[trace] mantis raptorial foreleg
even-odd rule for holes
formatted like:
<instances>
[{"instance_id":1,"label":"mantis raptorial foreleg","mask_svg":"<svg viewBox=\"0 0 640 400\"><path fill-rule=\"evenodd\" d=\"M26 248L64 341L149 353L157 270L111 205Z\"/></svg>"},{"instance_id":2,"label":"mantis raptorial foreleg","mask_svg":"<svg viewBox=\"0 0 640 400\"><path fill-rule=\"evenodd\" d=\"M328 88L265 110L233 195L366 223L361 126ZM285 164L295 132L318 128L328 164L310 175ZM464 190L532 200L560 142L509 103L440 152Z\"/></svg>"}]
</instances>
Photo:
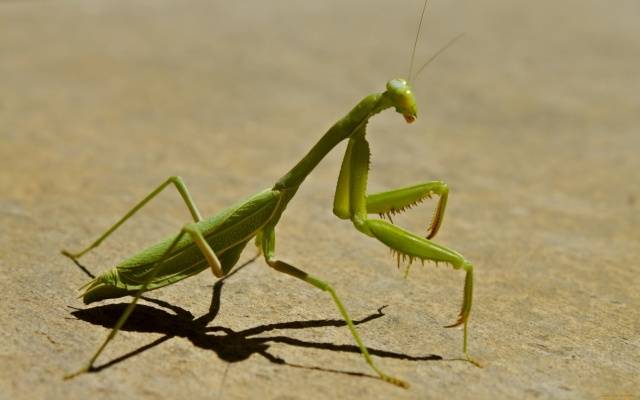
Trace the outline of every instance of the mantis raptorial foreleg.
<instances>
[{"instance_id":1,"label":"mantis raptorial foreleg","mask_svg":"<svg viewBox=\"0 0 640 400\"><path fill-rule=\"evenodd\" d=\"M425 260L448 263L456 269L464 269L466 274L462 308L457 321L447 327L453 327L464 324L463 351L468 360L478 365L467 353L467 327L472 304L473 282L473 266L459 253L402 229L384 220L368 218L368 214L388 212L399 205L405 207L419 200L423 189L432 189L441 196L428 236L433 238L441 224L449 190L443 182L434 182L394 191L367 196L366 194L370 157L369 145L365 138L365 127L351 138L342 164L334 202L334 211L338 216L350 218L358 230L381 241L400 256Z\"/></svg>"},{"instance_id":2,"label":"mantis raptorial foreleg","mask_svg":"<svg viewBox=\"0 0 640 400\"><path fill-rule=\"evenodd\" d=\"M377 214L385 216L391 220L392 215L412 207L435 194L439 196L439 200L431 222L427 230L427 240L435 237L442 224L448 197L448 188L445 182L435 181L374 194L366 195L366 210L368 214ZM349 141L342 164L334 199L334 212L339 218L348 219L352 217L351 202L352 164L352 154L356 140L354 139ZM369 157L367 148L366 159L366 165L368 170ZM364 138L364 127L359 135Z\"/></svg>"},{"instance_id":3,"label":"mantis raptorial foreleg","mask_svg":"<svg viewBox=\"0 0 640 400\"><path fill-rule=\"evenodd\" d=\"M77 259L98 246L127 220L170 184L174 184L176 188L185 202L195 222L201 221L202 219L201 215L190 194L182 178L178 176L172 176L160 185L130 210L117 222L103 233L102 235L86 248L80 252L74 253L64 250L61 253L73 259Z\"/></svg>"},{"instance_id":4,"label":"mantis raptorial foreleg","mask_svg":"<svg viewBox=\"0 0 640 400\"><path fill-rule=\"evenodd\" d=\"M388 217L390 221L392 215L409 209L421 202L426 198L431 198L432 195L440 195L439 200L431 222L427 230L426 239L434 238L441 227L448 198L448 187L444 182L438 181L433 181L425 183L398 189L367 195L366 200L366 208L368 214L377 214Z\"/></svg>"},{"instance_id":5,"label":"mantis raptorial foreleg","mask_svg":"<svg viewBox=\"0 0 640 400\"><path fill-rule=\"evenodd\" d=\"M405 381L386 374L381 371L374 362L362 341L347 311L331 285L283 261L279 260L275 257L275 231L271 228L262 232L262 246L265 258L269 266L280 272L282 272L302 280L330 294L340 313L344 319L365 360L370 366L379 376L383 380L405 388L409 386Z\"/></svg>"},{"instance_id":6,"label":"mantis raptorial foreleg","mask_svg":"<svg viewBox=\"0 0 640 400\"><path fill-rule=\"evenodd\" d=\"M473 280L473 265L463 258L463 256L453 250L411 233L383 220L373 219L365 222L372 235L392 249L411 258L418 258L422 260L429 260L437 262L444 262L452 265L454 269L463 269L466 273L462 307L457 321L445 327L454 327L464 324L464 328L463 351L469 360L473 361L468 354L467 349L467 326L472 304Z\"/></svg>"},{"instance_id":7,"label":"mantis raptorial foreleg","mask_svg":"<svg viewBox=\"0 0 640 400\"><path fill-rule=\"evenodd\" d=\"M117 334L129 317L143 293L147 291L148 286L155 278L162 264L171 254L185 234L190 235L192 239L202 251L214 271L220 271L218 277L223 276L219 260L209 245L204 239L198 227L193 223L186 224L178 235L174 238L170 245L154 265L142 285L124 311L109 334L85 367L74 373L65 376L65 379L70 379L83 373L91 371L95 362L107 345Z\"/></svg>"}]
</instances>

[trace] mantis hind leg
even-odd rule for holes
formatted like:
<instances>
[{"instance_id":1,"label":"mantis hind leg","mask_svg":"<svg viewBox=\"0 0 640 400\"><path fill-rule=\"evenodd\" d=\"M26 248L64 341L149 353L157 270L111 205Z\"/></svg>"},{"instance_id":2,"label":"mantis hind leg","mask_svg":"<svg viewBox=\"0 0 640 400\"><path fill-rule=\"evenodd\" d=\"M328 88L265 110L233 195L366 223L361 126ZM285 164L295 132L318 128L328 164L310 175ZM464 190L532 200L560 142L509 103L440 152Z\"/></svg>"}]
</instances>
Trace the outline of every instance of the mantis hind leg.
<instances>
[{"instance_id":1,"label":"mantis hind leg","mask_svg":"<svg viewBox=\"0 0 640 400\"><path fill-rule=\"evenodd\" d=\"M94 371L94 363L110 341L115 337L133 311L138 301L156 276L162 264L168 257L185 234L189 234L193 240L202 251L205 257L209 262L214 272L219 271L219 275L215 276L222 276L222 271L220 262L215 254L203 237L196 224L191 223L184 226L180 233L174 239L169 246L155 264L145 281L140 288L117 321L114 327L98 349L90 359L86 366L74 373L66 375L64 379L70 379L87 372Z\"/></svg>"},{"instance_id":2,"label":"mantis hind leg","mask_svg":"<svg viewBox=\"0 0 640 400\"><path fill-rule=\"evenodd\" d=\"M366 362L379 376L382 380L404 388L408 388L409 384L402 380L383 373L374 362L362 341L347 311L332 286L324 281L312 276L301 270L283 261L276 259L274 254L275 250L275 233L272 228L262 232L262 248L268 265L278 271L292 276L302 280L324 291L329 293L340 313L344 319Z\"/></svg>"},{"instance_id":3,"label":"mantis hind leg","mask_svg":"<svg viewBox=\"0 0 640 400\"><path fill-rule=\"evenodd\" d=\"M127 220L131 217L140 209L172 183L176 188L185 202L195 222L199 222L202 218L182 178L178 176L172 176L160 185L126 213L123 217L107 230L97 239L86 248L78 252L74 253L64 250L62 250L62 254L74 260L79 258L94 248L98 247L102 242L116 230Z\"/></svg>"}]
</instances>

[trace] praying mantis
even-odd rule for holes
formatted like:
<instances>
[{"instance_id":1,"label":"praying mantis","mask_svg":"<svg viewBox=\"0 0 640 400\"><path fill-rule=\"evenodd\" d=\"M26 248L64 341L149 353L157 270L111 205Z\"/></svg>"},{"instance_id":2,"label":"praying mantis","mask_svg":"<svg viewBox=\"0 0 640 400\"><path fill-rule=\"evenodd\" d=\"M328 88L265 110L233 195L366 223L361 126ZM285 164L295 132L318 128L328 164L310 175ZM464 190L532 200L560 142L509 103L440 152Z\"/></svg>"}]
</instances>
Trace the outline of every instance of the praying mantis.
<instances>
[{"instance_id":1,"label":"praying mantis","mask_svg":"<svg viewBox=\"0 0 640 400\"><path fill-rule=\"evenodd\" d=\"M94 363L107 345L116 335L132 312L143 293L176 283L210 268L216 279L228 275L251 240L270 268L303 281L329 294L346 323L366 362L382 380L406 388L407 382L383 372L372 359L344 305L331 285L276 256L276 227L284 211L306 178L329 152L344 141L348 141L337 182L332 212L340 219L349 220L359 232L384 244L401 259L442 262L465 272L462 306L457 320L447 327L463 326L463 351L467 360L475 363L467 351L468 327L473 295L473 265L457 252L433 241L443 222L449 191L447 184L441 181L433 181L374 194L367 194L370 151L366 136L366 125L374 115L391 108L403 116L407 123L415 122L418 113L415 98L410 84L414 55L427 2L425 1L412 54L408 79L392 79L386 83L385 91L366 96L348 113L334 124L299 162L271 186L207 218L203 218L183 180L177 176L170 177L137 204L89 246L78 252L61 251L75 261L98 246L127 220L167 187L174 185L190 212L193 221L184 225L180 232L122 261L116 266L84 285L82 296L85 304L126 296L134 296L109 334L83 368L65 377L70 378L94 370ZM438 196L438 202L425 238L392 224L390 216L412 207L431 196ZM454 42L456 38L429 59L418 73L442 51ZM378 214L382 218L371 218Z\"/></svg>"}]
</instances>

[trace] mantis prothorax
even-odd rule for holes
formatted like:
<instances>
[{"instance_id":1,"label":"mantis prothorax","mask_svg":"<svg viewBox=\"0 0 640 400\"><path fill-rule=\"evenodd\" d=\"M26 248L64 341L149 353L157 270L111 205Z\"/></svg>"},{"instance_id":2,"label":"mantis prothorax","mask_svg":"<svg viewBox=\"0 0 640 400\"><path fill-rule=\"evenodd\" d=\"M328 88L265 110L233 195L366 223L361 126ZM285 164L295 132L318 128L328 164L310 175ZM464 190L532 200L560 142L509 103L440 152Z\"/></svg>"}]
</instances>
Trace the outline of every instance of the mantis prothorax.
<instances>
[{"instance_id":1,"label":"mantis prothorax","mask_svg":"<svg viewBox=\"0 0 640 400\"><path fill-rule=\"evenodd\" d=\"M346 115L334 124L301 160L272 186L208 218L202 218L182 178L170 177L135 206L116 223L84 250L74 253L63 251L66 256L76 260L97 246L167 186L175 185L193 217L193 222L185 224L180 232L126 259L113 268L84 285L83 300L85 304L131 295L133 299L103 343L84 367L66 378L92 371L97 358L123 325L143 293L169 285L199 273L208 268L220 279L231 271L249 241L253 240L270 267L308 283L330 295L347 325L366 361L382 380L405 388L409 385L402 380L383 373L370 356L342 302L330 284L278 258L275 253L275 228L287 206L305 179L328 153L342 141L348 141L337 183L333 207L334 214L340 218L350 220L358 231L381 242L402 258L426 260L446 263L466 273L461 311L457 320L447 327L464 326L463 351L468 360L472 361L467 352L467 331L472 302L473 284L473 266L460 253L432 241L442 224L448 197L448 187L444 182L435 181L369 195L367 189L370 154L369 145L366 139L366 127L371 117L389 108L394 108L409 124L417 119L417 106L409 83L403 79L393 79L387 82L385 92L367 95ZM439 196L437 207L425 238L407 231L384 219L370 218L372 214L384 216L399 212L416 204L433 195Z\"/></svg>"}]
</instances>

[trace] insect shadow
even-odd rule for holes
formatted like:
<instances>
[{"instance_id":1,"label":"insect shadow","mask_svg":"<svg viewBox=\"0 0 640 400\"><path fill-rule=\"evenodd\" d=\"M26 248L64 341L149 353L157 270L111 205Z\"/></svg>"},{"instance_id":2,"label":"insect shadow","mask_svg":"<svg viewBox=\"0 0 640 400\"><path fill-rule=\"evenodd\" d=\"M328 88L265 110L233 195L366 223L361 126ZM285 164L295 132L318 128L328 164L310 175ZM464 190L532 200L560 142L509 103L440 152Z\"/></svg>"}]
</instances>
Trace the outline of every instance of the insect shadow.
<instances>
[{"instance_id":1,"label":"insect shadow","mask_svg":"<svg viewBox=\"0 0 640 400\"><path fill-rule=\"evenodd\" d=\"M230 328L219 326L208 326L216 317L219 312L222 289L226 279L220 279L214 284L212 298L208 312L197 318L189 311L164 301L144 296L143 299L173 312L142 304L139 304L121 329L125 331L164 334L163 336L150 343L105 363L92 368L91 372L98 372L142 353L174 337L182 337L188 339L194 345L203 349L212 350L224 361L231 363L245 360L255 353L259 354L271 362L292 367L378 379L377 376L356 372L330 369L322 367L300 365L288 362L282 358L268 352L269 343L283 343L292 346L321 349L330 351L360 353L358 346L306 341L282 335L272 336L254 336L275 330L346 326L346 321L339 319L301 320L261 325L237 332ZM112 329L128 304L120 303L98 306L86 309L75 309L70 313L78 319ZM443 360L441 356L433 354L415 356L394 352L369 348L370 354L385 358L392 358L413 361L432 361ZM386 305L380 307L377 311L361 319L352 321L356 325L365 323L383 317ZM228 278L251 263L252 259L237 268L225 278ZM88 276L93 275L84 266L76 263Z\"/></svg>"}]
</instances>

